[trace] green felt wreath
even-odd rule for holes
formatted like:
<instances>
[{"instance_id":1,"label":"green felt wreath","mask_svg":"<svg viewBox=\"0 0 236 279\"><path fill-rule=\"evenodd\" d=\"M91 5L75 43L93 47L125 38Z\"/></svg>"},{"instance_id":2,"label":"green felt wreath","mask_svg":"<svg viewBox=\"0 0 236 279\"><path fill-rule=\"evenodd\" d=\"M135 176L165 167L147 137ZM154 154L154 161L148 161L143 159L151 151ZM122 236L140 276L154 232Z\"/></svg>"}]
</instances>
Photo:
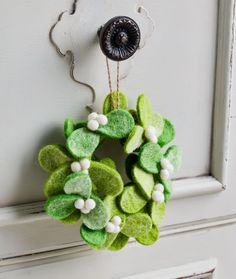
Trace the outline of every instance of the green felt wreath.
<instances>
[{"instance_id":1,"label":"green felt wreath","mask_svg":"<svg viewBox=\"0 0 236 279\"><path fill-rule=\"evenodd\" d=\"M46 197L45 210L49 216L65 224L73 224L77 223L81 225L80 234L84 241L94 249L107 249L113 251L121 250L128 242L130 237L135 238L141 245L151 245L159 239L159 227L165 213L166 205L171 195L171 174L179 169L181 162L181 150L175 145L164 147L174 139L175 133L173 124L158 113L153 112L150 100L143 93L138 97L136 110L129 109L126 95L114 92L106 97L103 107L103 114L92 113L88 115L88 120L76 123L71 119L66 119L64 125L65 145L50 144L41 149L38 156L39 165L50 174L44 185L44 192ZM109 157L99 158L95 155L97 147L106 143L106 139L118 139L127 155L124 167L129 180L124 185L124 180L116 168L115 162Z\"/></svg>"}]
</instances>

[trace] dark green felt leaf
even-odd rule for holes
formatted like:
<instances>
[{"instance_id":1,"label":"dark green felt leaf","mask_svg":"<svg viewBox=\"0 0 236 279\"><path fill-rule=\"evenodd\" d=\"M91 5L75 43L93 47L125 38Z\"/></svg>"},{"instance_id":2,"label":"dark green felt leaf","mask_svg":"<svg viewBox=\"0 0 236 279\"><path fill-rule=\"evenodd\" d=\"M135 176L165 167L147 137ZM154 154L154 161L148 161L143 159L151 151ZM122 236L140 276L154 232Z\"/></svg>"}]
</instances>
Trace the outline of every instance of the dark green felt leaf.
<instances>
[{"instance_id":1,"label":"dark green felt leaf","mask_svg":"<svg viewBox=\"0 0 236 279\"><path fill-rule=\"evenodd\" d=\"M117 109L110 112L106 115L109 122L105 125L100 125L96 132L108 137L113 138L121 139L122 138L127 137L132 130L134 126L134 120L131 114L126 110L121 109Z\"/></svg>"},{"instance_id":2,"label":"dark green felt leaf","mask_svg":"<svg viewBox=\"0 0 236 279\"><path fill-rule=\"evenodd\" d=\"M83 224L82 226L81 224L80 232L81 236L87 244L88 244L93 248L98 248L102 247L105 243L107 238L107 234L105 230L106 229L98 230L92 230L87 227Z\"/></svg>"},{"instance_id":3,"label":"dark green felt leaf","mask_svg":"<svg viewBox=\"0 0 236 279\"><path fill-rule=\"evenodd\" d=\"M100 161L99 162L106 165L111 168L116 169L116 164L115 163L111 158L108 157L100 159Z\"/></svg>"},{"instance_id":4,"label":"dark green felt leaf","mask_svg":"<svg viewBox=\"0 0 236 279\"><path fill-rule=\"evenodd\" d=\"M73 213L76 209L74 205L75 201L80 197L77 195L59 195L51 197L50 197L47 201L45 205L45 210L49 216L59 220L64 219Z\"/></svg>"},{"instance_id":5,"label":"dark green felt leaf","mask_svg":"<svg viewBox=\"0 0 236 279\"><path fill-rule=\"evenodd\" d=\"M151 216L153 223L157 226L159 226L161 223L164 217L166 208L166 204L163 202L164 203L159 203L152 201L151 204Z\"/></svg>"},{"instance_id":6,"label":"dark green felt leaf","mask_svg":"<svg viewBox=\"0 0 236 279\"><path fill-rule=\"evenodd\" d=\"M146 204L147 202L146 200L136 187L138 186L132 185L134 186L129 186L125 187L121 195L120 200L120 206L123 211L127 213L135 213L142 209Z\"/></svg>"},{"instance_id":7,"label":"dark green felt leaf","mask_svg":"<svg viewBox=\"0 0 236 279\"><path fill-rule=\"evenodd\" d=\"M73 120L69 118L67 118L64 122L64 134L65 138L68 138L72 133L75 129L75 126Z\"/></svg>"},{"instance_id":8,"label":"dark green felt leaf","mask_svg":"<svg viewBox=\"0 0 236 279\"><path fill-rule=\"evenodd\" d=\"M124 149L127 154L131 153L141 146L141 145L143 142L143 134L144 130L141 126L137 125L136 125L131 132L128 137L125 143L124 148Z\"/></svg>"},{"instance_id":9,"label":"dark green felt leaf","mask_svg":"<svg viewBox=\"0 0 236 279\"><path fill-rule=\"evenodd\" d=\"M158 226L153 225L151 230L144 234L136 238L136 241L143 245L148 245L146 246L154 244L158 239L159 237L159 231L157 227Z\"/></svg>"},{"instance_id":10,"label":"dark green felt leaf","mask_svg":"<svg viewBox=\"0 0 236 279\"><path fill-rule=\"evenodd\" d=\"M69 156L67 151L63 146L54 144L53 144L45 146L41 149L38 156L38 160L40 165L44 170L48 172L52 172L62 165L68 162L72 161L72 160Z\"/></svg>"},{"instance_id":11,"label":"dark green felt leaf","mask_svg":"<svg viewBox=\"0 0 236 279\"><path fill-rule=\"evenodd\" d=\"M151 197L154 186L154 179L152 174L146 172L140 168L136 165L135 165L132 171L132 175L133 179L146 199L150 199Z\"/></svg>"},{"instance_id":12,"label":"dark green felt leaf","mask_svg":"<svg viewBox=\"0 0 236 279\"><path fill-rule=\"evenodd\" d=\"M125 224L121 232L127 236L136 238L143 235L144 234L148 233L151 230L152 226L152 221L148 214L144 213L137 213L127 216L126 219Z\"/></svg>"},{"instance_id":13,"label":"dark green felt leaf","mask_svg":"<svg viewBox=\"0 0 236 279\"><path fill-rule=\"evenodd\" d=\"M64 185L66 177L71 173L70 163L62 166L57 169L52 173L51 173L46 182L44 186L44 193L46 197L48 197L64 193Z\"/></svg>"},{"instance_id":14,"label":"dark green felt leaf","mask_svg":"<svg viewBox=\"0 0 236 279\"><path fill-rule=\"evenodd\" d=\"M132 170L134 166L138 161L138 156L139 155L132 153L130 154L126 157L125 164L126 173L128 177L128 178L132 180L133 179L132 176Z\"/></svg>"},{"instance_id":15,"label":"dark green felt leaf","mask_svg":"<svg viewBox=\"0 0 236 279\"><path fill-rule=\"evenodd\" d=\"M129 237L121 233L119 233L115 240L113 242L109 247L108 249L112 251L116 251L120 250L127 245L128 241L129 241Z\"/></svg>"},{"instance_id":16,"label":"dark green felt leaf","mask_svg":"<svg viewBox=\"0 0 236 279\"><path fill-rule=\"evenodd\" d=\"M153 116L153 112L151 104L149 98L143 94L142 94L138 97L137 104L137 112L140 124L141 124L144 129L148 128L151 124L152 126Z\"/></svg>"},{"instance_id":17,"label":"dark green felt leaf","mask_svg":"<svg viewBox=\"0 0 236 279\"><path fill-rule=\"evenodd\" d=\"M79 158L81 158L90 157L95 150L99 144L100 140L100 136L97 134L90 131L86 128L81 128L76 130L68 137L67 142L66 144L68 149L74 157Z\"/></svg>"},{"instance_id":18,"label":"dark green felt leaf","mask_svg":"<svg viewBox=\"0 0 236 279\"><path fill-rule=\"evenodd\" d=\"M106 165L99 162L92 161L91 164L89 171L89 174L94 185L94 191L101 197L103 197L107 195L116 196L120 194L122 192L123 188L123 183L122 179L120 175L117 171L112 168L111 168Z\"/></svg>"},{"instance_id":19,"label":"dark green felt leaf","mask_svg":"<svg viewBox=\"0 0 236 279\"><path fill-rule=\"evenodd\" d=\"M178 146L174 145L170 147L169 147L165 154L164 153L164 157L169 159L170 163L173 165L174 169L174 171L176 171L180 168L182 159L182 152L180 148Z\"/></svg>"},{"instance_id":20,"label":"dark green felt leaf","mask_svg":"<svg viewBox=\"0 0 236 279\"><path fill-rule=\"evenodd\" d=\"M104 228L108 221L109 217L108 211L103 201L96 196L95 195L91 195L91 198L95 201L96 205L96 207L87 214L85 214L81 213L83 222L89 229L94 230L99 230Z\"/></svg>"},{"instance_id":21,"label":"dark green felt leaf","mask_svg":"<svg viewBox=\"0 0 236 279\"><path fill-rule=\"evenodd\" d=\"M89 198L91 194L92 188L92 182L88 174L86 174L82 172L75 172L77 173L70 174L70 175L66 177L65 182L64 190L66 194L78 194L82 197L85 198Z\"/></svg>"},{"instance_id":22,"label":"dark green felt leaf","mask_svg":"<svg viewBox=\"0 0 236 279\"><path fill-rule=\"evenodd\" d=\"M118 96L117 92L112 92L114 93L109 94L105 99L103 106L103 114L106 114L113 110L118 108L117 104L119 99L119 108L127 110L128 109L128 105L127 98L122 92L119 92L119 98L118 100ZM113 106L113 102L111 100L111 98L113 98L114 104Z\"/></svg>"},{"instance_id":23,"label":"dark green felt leaf","mask_svg":"<svg viewBox=\"0 0 236 279\"><path fill-rule=\"evenodd\" d=\"M162 156L161 147L157 144L150 142L142 146L142 147L139 154L139 163L142 168L148 172L155 174L159 172L158 168L158 164L160 161Z\"/></svg>"},{"instance_id":24,"label":"dark green felt leaf","mask_svg":"<svg viewBox=\"0 0 236 279\"><path fill-rule=\"evenodd\" d=\"M81 216L80 211L77 210L72 213L72 214L65 218L60 220L62 223L67 224L73 224L77 223Z\"/></svg>"},{"instance_id":25,"label":"dark green felt leaf","mask_svg":"<svg viewBox=\"0 0 236 279\"><path fill-rule=\"evenodd\" d=\"M171 120L165 119L164 120L164 127L163 131L161 135L158 139L158 144L162 147L170 142L174 139L175 135L175 130L174 125L169 121Z\"/></svg>"}]
</instances>

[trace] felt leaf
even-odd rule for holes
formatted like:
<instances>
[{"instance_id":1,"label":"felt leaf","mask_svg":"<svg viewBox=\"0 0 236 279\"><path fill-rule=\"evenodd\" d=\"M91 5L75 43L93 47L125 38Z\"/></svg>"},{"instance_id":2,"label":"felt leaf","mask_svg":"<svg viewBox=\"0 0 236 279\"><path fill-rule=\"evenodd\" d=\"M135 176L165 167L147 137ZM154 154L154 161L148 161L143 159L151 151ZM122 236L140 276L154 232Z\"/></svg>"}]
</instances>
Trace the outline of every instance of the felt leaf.
<instances>
[{"instance_id":1,"label":"felt leaf","mask_svg":"<svg viewBox=\"0 0 236 279\"><path fill-rule=\"evenodd\" d=\"M153 116L153 112L151 104L149 98L143 94L142 94L138 97L137 104L137 111L140 123L144 128L145 129L152 125Z\"/></svg>"},{"instance_id":2,"label":"felt leaf","mask_svg":"<svg viewBox=\"0 0 236 279\"><path fill-rule=\"evenodd\" d=\"M171 195L171 191L172 181L170 180L161 180L160 182L164 187L165 202L166 202L170 199Z\"/></svg>"},{"instance_id":3,"label":"felt leaf","mask_svg":"<svg viewBox=\"0 0 236 279\"><path fill-rule=\"evenodd\" d=\"M139 122L139 120L138 115L136 110L130 109L129 111L130 113L133 117L136 124L140 123Z\"/></svg>"},{"instance_id":4,"label":"felt leaf","mask_svg":"<svg viewBox=\"0 0 236 279\"><path fill-rule=\"evenodd\" d=\"M68 149L74 157L79 158L83 158L91 156L97 147L100 141L100 137L98 134L91 132L86 128L81 128L76 130L68 137L66 145Z\"/></svg>"},{"instance_id":5,"label":"felt leaf","mask_svg":"<svg viewBox=\"0 0 236 279\"><path fill-rule=\"evenodd\" d=\"M41 149L38 155L38 160L40 165L44 170L48 172L52 172L62 165L68 162L72 161L72 159L68 156L68 152L67 151L63 146L54 144L53 144L45 146Z\"/></svg>"},{"instance_id":6,"label":"felt leaf","mask_svg":"<svg viewBox=\"0 0 236 279\"><path fill-rule=\"evenodd\" d=\"M140 147L143 142L143 134L144 130L141 126L137 125L136 125L131 132L128 137L125 143L124 148L124 149L127 154L131 153L135 150Z\"/></svg>"},{"instance_id":7,"label":"felt leaf","mask_svg":"<svg viewBox=\"0 0 236 279\"><path fill-rule=\"evenodd\" d=\"M105 125L100 125L98 129L95 131L107 137L120 139L128 136L134 126L134 120L131 114L126 110L121 109L117 109L110 112L106 115L109 122Z\"/></svg>"},{"instance_id":8,"label":"felt leaf","mask_svg":"<svg viewBox=\"0 0 236 279\"><path fill-rule=\"evenodd\" d=\"M73 120L69 118L67 118L66 120L65 118L64 125L64 134L65 138L68 138L72 133L75 129L75 126Z\"/></svg>"},{"instance_id":9,"label":"felt leaf","mask_svg":"<svg viewBox=\"0 0 236 279\"><path fill-rule=\"evenodd\" d=\"M151 126L152 126L156 128L156 134L158 138L163 132L165 122L162 116L158 113L156 114L155 112L152 116L151 123L150 122Z\"/></svg>"},{"instance_id":10,"label":"felt leaf","mask_svg":"<svg viewBox=\"0 0 236 279\"><path fill-rule=\"evenodd\" d=\"M142 209L146 204L147 202L146 200L135 186L133 185L134 186L129 186L125 187L121 195L120 200L120 206L123 211L127 213L135 213Z\"/></svg>"},{"instance_id":11,"label":"felt leaf","mask_svg":"<svg viewBox=\"0 0 236 279\"><path fill-rule=\"evenodd\" d=\"M126 221L124 226L121 232L127 236L136 238L143 235L144 234L148 233L151 230L152 226L152 221L148 214L144 213L134 213L136 214L132 214L126 217Z\"/></svg>"},{"instance_id":12,"label":"felt leaf","mask_svg":"<svg viewBox=\"0 0 236 279\"><path fill-rule=\"evenodd\" d=\"M151 230L144 234L136 238L136 241L143 245L151 245L153 244L158 240L159 236L159 231L157 227L158 226L153 225L151 229Z\"/></svg>"},{"instance_id":13,"label":"felt leaf","mask_svg":"<svg viewBox=\"0 0 236 279\"><path fill-rule=\"evenodd\" d=\"M176 171L180 168L182 159L182 154L181 150L178 146L174 145L170 147L169 147L167 151L165 152L164 157L169 159L170 163L173 165L174 169L174 171Z\"/></svg>"},{"instance_id":14,"label":"felt leaf","mask_svg":"<svg viewBox=\"0 0 236 279\"><path fill-rule=\"evenodd\" d=\"M104 245L105 242L107 237L107 233L106 233L105 229L99 230L92 230L87 227L83 224L82 224L80 228L80 232L81 236L87 244L91 245L92 249L93 247L98 248Z\"/></svg>"},{"instance_id":15,"label":"felt leaf","mask_svg":"<svg viewBox=\"0 0 236 279\"><path fill-rule=\"evenodd\" d=\"M130 154L126 157L125 164L126 173L128 177L128 178L132 180L133 179L132 176L132 170L134 166L138 161L138 156L139 155L132 153Z\"/></svg>"},{"instance_id":16,"label":"felt leaf","mask_svg":"<svg viewBox=\"0 0 236 279\"><path fill-rule=\"evenodd\" d=\"M142 147L139 153L139 163L142 168L148 172L155 174L159 172L158 168L158 164L160 161L162 156L161 147L157 144L150 142L149 142L142 146Z\"/></svg>"},{"instance_id":17,"label":"felt leaf","mask_svg":"<svg viewBox=\"0 0 236 279\"><path fill-rule=\"evenodd\" d=\"M135 165L132 171L132 173L133 179L146 199L150 199L154 186L154 180L153 175L146 172L140 168L136 165Z\"/></svg>"},{"instance_id":18,"label":"felt leaf","mask_svg":"<svg viewBox=\"0 0 236 279\"><path fill-rule=\"evenodd\" d=\"M120 250L124 247L125 247L129 240L129 237L121 233L119 233L115 240L114 239L113 243L107 248L112 251L116 251Z\"/></svg>"},{"instance_id":19,"label":"felt leaf","mask_svg":"<svg viewBox=\"0 0 236 279\"><path fill-rule=\"evenodd\" d=\"M94 191L101 197L103 197L107 195L116 196L120 194L122 192L123 188L123 183L122 179L120 175L117 171L112 168L111 168L106 165L99 162L92 161L91 164L89 171L89 174L94 185Z\"/></svg>"},{"instance_id":20,"label":"felt leaf","mask_svg":"<svg viewBox=\"0 0 236 279\"><path fill-rule=\"evenodd\" d=\"M108 211L109 216L109 220L113 217L118 215L118 217L119 215L124 222L125 218L125 214L121 211L116 197L110 196L108 194L108 197L107 195L103 201Z\"/></svg>"},{"instance_id":21,"label":"felt leaf","mask_svg":"<svg viewBox=\"0 0 236 279\"><path fill-rule=\"evenodd\" d=\"M92 210L87 214L85 214L81 213L83 222L89 229L94 230L99 230L103 228L104 228L108 221L109 217L107 209L103 201L96 196L95 195L91 195L91 198L95 201L96 205L94 209Z\"/></svg>"},{"instance_id":22,"label":"felt leaf","mask_svg":"<svg viewBox=\"0 0 236 279\"><path fill-rule=\"evenodd\" d=\"M65 164L67 165L63 165L57 169L52 173L51 173L46 182L44 186L44 193L46 197L48 197L64 193L64 183L66 178L71 172L70 164Z\"/></svg>"},{"instance_id":23,"label":"felt leaf","mask_svg":"<svg viewBox=\"0 0 236 279\"><path fill-rule=\"evenodd\" d=\"M87 121L82 121L80 122L75 124L75 130L81 128L88 126L87 125Z\"/></svg>"},{"instance_id":24,"label":"felt leaf","mask_svg":"<svg viewBox=\"0 0 236 279\"><path fill-rule=\"evenodd\" d=\"M115 163L111 158L108 157L100 159L100 161L99 162L106 165L111 168L116 169L116 164Z\"/></svg>"},{"instance_id":25,"label":"felt leaf","mask_svg":"<svg viewBox=\"0 0 236 279\"><path fill-rule=\"evenodd\" d=\"M85 198L89 198L91 194L92 188L92 182L88 174L86 174L82 172L78 172L68 175L65 180L64 190L66 194L78 194L82 197Z\"/></svg>"},{"instance_id":26,"label":"felt leaf","mask_svg":"<svg viewBox=\"0 0 236 279\"><path fill-rule=\"evenodd\" d=\"M159 203L152 201L151 204L151 216L153 223L157 226L159 226L161 223L164 217L166 208L166 204L163 202L164 203Z\"/></svg>"},{"instance_id":27,"label":"felt leaf","mask_svg":"<svg viewBox=\"0 0 236 279\"><path fill-rule=\"evenodd\" d=\"M45 205L45 210L49 216L59 220L64 219L73 213L76 209L74 205L75 201L80 197L77 195L56 195L58 196L53 196L48 199Z\"/></svg>"},{"instance_id":28,"label":"felt leaf","mask_svg":"<svg viewBox=\"0 0 236 279\"><path fill-rule=\"evenodd\" d=\"M170 142L174 139L175 135L175 130L174 125L169 121L171 120L165 119L164 120L164 126L163 131L161 135L158 139L158 144L162 147Z\"/></svg>"},{"instance_id":29,"label":"felt leaf","mask_svg":"<svg viewBox=\"0 0 236 279\"><path fill-rule=\"evenodd\" d=\"M103 114L106 114L115 109L118 108L117 104L119 99L119 108L127 110L128 109L128 105L127 98L122 92L119 92L119 98L118 100L118 96L117 92L113 92L110 94L106 96L103 106ZM111 99L113 97L114 105Z\"/></svg>"},{"instance_id":30,"label":"felt leaf","mask_svg":"<svg viewBox=\"0 0 236 279\"><path fill-rule=\"evenodd\" d=\"M77 210L72 213L72 214L65 218L60 220L62 223L67 224L73 224L77 223L81 216L80 211Z\"/></svg>"}]
</instances>

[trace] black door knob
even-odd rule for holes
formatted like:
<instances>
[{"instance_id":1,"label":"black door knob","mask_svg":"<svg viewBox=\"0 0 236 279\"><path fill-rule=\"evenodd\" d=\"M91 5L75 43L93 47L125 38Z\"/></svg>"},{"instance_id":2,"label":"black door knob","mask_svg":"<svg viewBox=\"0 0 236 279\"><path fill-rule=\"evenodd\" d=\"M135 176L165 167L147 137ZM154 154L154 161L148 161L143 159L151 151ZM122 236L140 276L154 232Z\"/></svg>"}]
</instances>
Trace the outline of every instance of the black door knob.
<instances>
[{"instance_id":1,"label":"black door knob","mask_svg":"<svg viewBox=\"0 0 236 279\"><path fill-rule=\"evenodd\" d=\"M124 16L118 16L111 19L100 28L98 32L100 46L105 56L112 60L116 61L120 61L125 60L132 56L135 53L139 46L141 36L139 27L136 22L132 19L128 17Z\"/></svg>"}]
</instances>

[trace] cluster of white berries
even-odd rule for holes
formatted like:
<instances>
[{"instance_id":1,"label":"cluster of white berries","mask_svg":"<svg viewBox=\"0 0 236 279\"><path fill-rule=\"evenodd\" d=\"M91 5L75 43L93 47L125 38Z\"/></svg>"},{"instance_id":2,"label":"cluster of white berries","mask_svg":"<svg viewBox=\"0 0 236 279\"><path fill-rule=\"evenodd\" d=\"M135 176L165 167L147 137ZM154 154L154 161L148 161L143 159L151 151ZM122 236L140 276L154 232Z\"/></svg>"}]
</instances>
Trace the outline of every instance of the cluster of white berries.
<instances>
[{"instance_id":1,"label":"cluster of white berries","mask_svg":"<svg viewBox=\"0 0 236 279\"><path fill-rule=\"evenodd\" d=\"M164 192L164 187L161 183L157 183L159 184L155 185L154 190L152 196L152 200L158 203L163 203L165 199Z\"/></svg>"},{"instance_id":2,"label":"cluster of white berries","mask_svg":"<svg viewBox=\"0 0 236 279\"><path fill-rule=\"evenodd\" d=\"M71 164L71 168L72 172L77 172L81 171L85 173L88 173L88 169L90 168L90 160L86 158L83 158L85 159L81 159L78 163L78 161L76 161L72 163Z\"/></svg>"},{"instance_id":3,"label":"cluster of white berries","mask_svg":"<svg viewBox=\"0 0 236 279\"><path fill-rule=\"evenodd\" d=\"M98 114L95 112L93 112L88 115L88 119L87 128L92 131L96 131L99 127L99 125L105 125L109 122L108 121L107 117L103 114Z\"/></svg>"},{"instance_id":4,"label":"cluster of white berries","mask_svg":"<svg viewBox=\"0 0 236 279\"><path fill-rule=\"evenodd\" d=\"M121 222L121 218L118 216L114 216L111 220L106 226L106 231L109 233L119 233L121 229L120 226Z\"/></svg>"},{"instance_id":5,"label":"cluster of white berries","mask_svg":"<svg viewBox=\"0 0 236 279\"><path fill-rule=\"evenodd\" d=\"M90 198L90 199L85 200L81 198L80 198L76 200L74 204L75 207L80 210L83 214L87 214L96 207L96 204L94 200Z\"/></svg>"},{"instance_id":6,"label":"cluster of white berries","mask_svg":"<svg viewBox=\"0 0 236 279\"><path fill-rule=\"evenodd\" d=\"M159 142L158 141L157 132L155 127L151 126L149 126L145 131L145 136L148 140L149 141L155 143Z\"/></svg>"},{"instance_id":7,"label":"cluster of white berries","mask_svg":"<svg viewBox=\"0 0 236 279\"><path fill-rule=\"evenodd\" d=\"M160 175L161 179L165 180L169 179L170 175L173 173L174 169L173 165L170 162L167 158L163 158L160 163L161 163L161 168L162 168L160 172Z\"/></svg>"}]
</instances>

